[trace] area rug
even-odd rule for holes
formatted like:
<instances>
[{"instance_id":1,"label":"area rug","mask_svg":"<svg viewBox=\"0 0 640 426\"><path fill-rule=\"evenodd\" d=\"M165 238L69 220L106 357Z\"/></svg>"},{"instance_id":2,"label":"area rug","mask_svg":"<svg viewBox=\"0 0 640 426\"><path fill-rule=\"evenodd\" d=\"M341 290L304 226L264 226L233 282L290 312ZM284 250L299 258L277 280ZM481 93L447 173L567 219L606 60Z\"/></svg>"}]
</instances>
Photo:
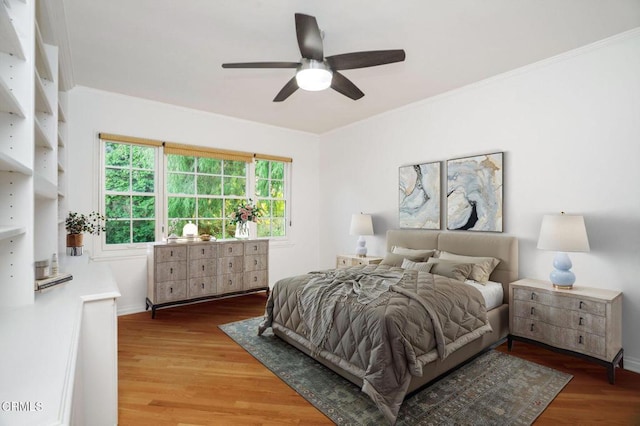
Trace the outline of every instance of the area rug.
<instances>
[{"instance_id":1,"label":"area rug","mask_svg":"<svg viewBox=\"0 0 640 426\"><path fill-rule=\"evenodd\" d=\"M403 402L396 425L528 425L532 423L570 380L573 376L497 351L489 351L435 383L423 389ZM383 425L386 421L373 402L359 388L278 338L269 329L261 336L256 335L260 317L218 326L230 337L335 423L339 425Z\"/></svg>"}]
</instances>

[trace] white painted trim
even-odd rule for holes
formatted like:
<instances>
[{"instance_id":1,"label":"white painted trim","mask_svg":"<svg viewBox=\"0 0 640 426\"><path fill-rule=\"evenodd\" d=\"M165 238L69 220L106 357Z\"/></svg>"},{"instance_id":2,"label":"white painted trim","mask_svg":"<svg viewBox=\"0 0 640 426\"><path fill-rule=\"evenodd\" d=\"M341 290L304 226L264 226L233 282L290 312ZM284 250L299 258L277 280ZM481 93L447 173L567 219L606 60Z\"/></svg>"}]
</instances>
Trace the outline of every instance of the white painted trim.
<instances>
[{"instance_id":1,"label":"white painted trim","mask_svg":"<svg viewBox=\"0 0 640 426\"><path fill-rule=\"evenodd\" d=\"M632 371L636 373L640 373L640 359L632 357L627 357L625 354L624 359L624 369L627 370Z\"/></svg>"}]
</instances>

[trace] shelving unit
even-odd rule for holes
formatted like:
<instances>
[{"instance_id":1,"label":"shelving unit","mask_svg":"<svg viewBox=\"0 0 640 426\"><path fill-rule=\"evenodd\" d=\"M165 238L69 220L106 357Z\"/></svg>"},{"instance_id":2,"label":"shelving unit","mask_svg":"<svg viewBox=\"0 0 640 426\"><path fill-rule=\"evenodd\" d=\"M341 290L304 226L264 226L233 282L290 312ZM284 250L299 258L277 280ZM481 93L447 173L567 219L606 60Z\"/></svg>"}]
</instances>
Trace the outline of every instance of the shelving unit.
<instances>
[{"instance_id":1,"label":"shelving unit","mask_svg":"<svg viewBox=\"0 0 640 426\"><path fill-rule=\"evenodd\" d=\"M64 148L65 129L59 129L58 122L61 109L59 103L58 48L44 42L36 17L37 0L1 0L0 5L0 284L0 307L25 305L34 303L34 261L52 258L53 252L58 252L60 201L65 195L59 184L64 176Z\"/></svg>"}]
</instances>

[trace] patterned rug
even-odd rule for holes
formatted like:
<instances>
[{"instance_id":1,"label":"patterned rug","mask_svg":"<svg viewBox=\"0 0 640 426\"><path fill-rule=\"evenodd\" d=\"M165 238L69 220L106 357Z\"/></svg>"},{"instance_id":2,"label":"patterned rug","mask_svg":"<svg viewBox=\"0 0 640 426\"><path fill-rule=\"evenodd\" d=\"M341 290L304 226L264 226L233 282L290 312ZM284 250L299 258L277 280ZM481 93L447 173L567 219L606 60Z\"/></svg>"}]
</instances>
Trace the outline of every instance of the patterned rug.
<instances>
[{"instance_id":1,"label":"patterned rug","mask_svg":"<svg viewBox=\"0 0 640 426\"><path fill-rule=\"evenodd\" d=\"M490 351L405 400L399 413L397 425L527 425L532 423L570 380L572 376L525 360L496 351ZM219 326L223 331L292 388L338 425L385 425L384 418L375 405L359 388L273 335L270 328L260 337L256 335L260 317Z\"/></svg>"}]
</instances>

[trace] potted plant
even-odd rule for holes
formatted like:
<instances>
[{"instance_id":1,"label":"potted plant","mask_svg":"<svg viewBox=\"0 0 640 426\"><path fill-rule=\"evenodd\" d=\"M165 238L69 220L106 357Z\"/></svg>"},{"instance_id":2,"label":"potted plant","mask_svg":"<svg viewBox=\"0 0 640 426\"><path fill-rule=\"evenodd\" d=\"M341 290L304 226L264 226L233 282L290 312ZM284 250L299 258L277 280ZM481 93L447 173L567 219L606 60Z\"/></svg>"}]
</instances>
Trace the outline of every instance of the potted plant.
<instances>
[{"instance_id":1,"label":"potted plant","mask_svg":"<svg viewBox=\"0 0 640 426\"><path fill-rule=\"evenodd\" d=\"M98 235L106 230L104 225L105 217L97 212L94 211L86 215L76 212L69 212L65 222L65 226L67 233L66 240L66 244L68 248L67 253L71 255L82 255L83 237L83 233L88 233L94 235Z\"/></svg>"}]
</instances>

